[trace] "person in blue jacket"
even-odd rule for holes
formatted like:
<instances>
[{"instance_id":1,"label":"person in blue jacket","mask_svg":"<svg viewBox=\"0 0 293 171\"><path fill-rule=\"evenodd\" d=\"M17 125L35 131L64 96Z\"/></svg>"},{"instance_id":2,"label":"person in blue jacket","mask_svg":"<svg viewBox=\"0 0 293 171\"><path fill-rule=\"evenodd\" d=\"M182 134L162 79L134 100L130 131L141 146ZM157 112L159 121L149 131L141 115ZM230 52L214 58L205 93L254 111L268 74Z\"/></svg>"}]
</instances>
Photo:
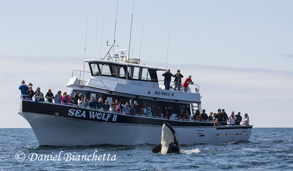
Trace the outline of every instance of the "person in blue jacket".
<instances>
[{"instance_id":1,"label":"person in blue jacket","mask_svg":"<svg viewBox=\"0 0 293 171\"><path fill-rule=\"evenodd\" d=\"M24 80L22 80L22 82L20 83L22 83L19 87L20 92L21 90L21 95L23 99L26 99L28 88L28 86L26 85Z\"/></svg>"}]
</instances>

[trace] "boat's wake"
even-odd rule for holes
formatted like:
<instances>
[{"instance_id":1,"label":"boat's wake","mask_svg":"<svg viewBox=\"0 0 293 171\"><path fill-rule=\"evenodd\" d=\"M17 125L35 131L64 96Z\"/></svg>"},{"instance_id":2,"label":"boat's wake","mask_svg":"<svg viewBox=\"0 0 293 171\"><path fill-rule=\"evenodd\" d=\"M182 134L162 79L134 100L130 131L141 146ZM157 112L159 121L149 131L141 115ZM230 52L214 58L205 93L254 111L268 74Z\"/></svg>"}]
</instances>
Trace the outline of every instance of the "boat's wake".
<instances>
[{"instance_id":1,"label":"boat's wake","mask_svg":"<svg viewBox=\"0 0 293 171\"><path fill-rule=\"evenodd\" d=\"M198 149L193 149L191 150L180 150L181 153L188 154L194 154L202 152Z\"/></svg>"}]
</instances>

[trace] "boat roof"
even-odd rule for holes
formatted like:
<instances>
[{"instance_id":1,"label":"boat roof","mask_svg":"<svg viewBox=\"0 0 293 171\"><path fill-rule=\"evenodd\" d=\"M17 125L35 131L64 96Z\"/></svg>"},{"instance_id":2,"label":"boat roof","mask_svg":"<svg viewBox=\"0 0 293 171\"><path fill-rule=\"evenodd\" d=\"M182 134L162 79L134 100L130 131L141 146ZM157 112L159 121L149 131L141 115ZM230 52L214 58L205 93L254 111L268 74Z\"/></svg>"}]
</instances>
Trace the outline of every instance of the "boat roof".
<instances>
[{"instance_id":1,"label":"boat roof","mask_svg":"<svg viewBox=\"0 0 293 171\"><path fill-rule=\"evenodd\" d=\"M95 59L87 59L89 60L85 60L85 62L92 63L96 63L111 64L115 64L127 66L132 66L136 67L147 68L156 70L160 71L164 71L168 70L164 68L151 66L138 64L131 63L119 62L107 60Z\"/></svg>"}]
</instances>

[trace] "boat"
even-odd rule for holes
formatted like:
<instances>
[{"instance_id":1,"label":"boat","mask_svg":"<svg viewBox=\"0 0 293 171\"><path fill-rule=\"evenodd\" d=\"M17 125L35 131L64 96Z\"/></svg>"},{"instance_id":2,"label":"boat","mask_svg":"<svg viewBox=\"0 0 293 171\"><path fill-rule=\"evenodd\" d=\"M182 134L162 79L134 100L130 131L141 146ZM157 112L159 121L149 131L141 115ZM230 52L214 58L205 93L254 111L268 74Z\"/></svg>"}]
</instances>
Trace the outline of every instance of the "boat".
<instances>
[{"instance_id":1,"label":"boat","mask_svg":"<svg viewBox=\"0 0 293 171\"><path fill-rule=\"evenodd\" d=\"M201 103L201 95L199 91L199 85L195 84L190 84L187 92L175 91L171 88L166 91L162 81L158 79L158 73L167 71L165 68L150 66L141 64L139 58L128 58L125 54L126 49L120 50L114 54L109 54L112 46L104 58L96 59L88 59L83 62L88 64L90 72L78 70L73 70L72 76L66 86L72 89L71 96L78 92L89 99L91 98L107 100L110 104L116 99L123 104L127 102L130 104L137 102L140 107L144 104L148 107L155 106L159 106L162 110L166 105L170 106L173 111L173 115L169 118L159 115L148 116L138 111L133 115L128 114L123 112L107 111L100 109L55 103L44 102L20 98L20 105L19 114L27 120L33 130L40 145L57 146L75 146L79 145L83 146L108 144L113 145L126 145L155 144L159 142L161 138L161 128L164 122L170 123L178 135L181 145L203 144L210 143L227 143L235 141L248 141L252 130L253 125L227 125L215 126L214 121L202 121L194 120L195 110L202 110ZM179 120L175 116L181 110L187 111L191 119ZM84 79L84 74L89 75L89 79Z\"/></svg>"}]
</instances>

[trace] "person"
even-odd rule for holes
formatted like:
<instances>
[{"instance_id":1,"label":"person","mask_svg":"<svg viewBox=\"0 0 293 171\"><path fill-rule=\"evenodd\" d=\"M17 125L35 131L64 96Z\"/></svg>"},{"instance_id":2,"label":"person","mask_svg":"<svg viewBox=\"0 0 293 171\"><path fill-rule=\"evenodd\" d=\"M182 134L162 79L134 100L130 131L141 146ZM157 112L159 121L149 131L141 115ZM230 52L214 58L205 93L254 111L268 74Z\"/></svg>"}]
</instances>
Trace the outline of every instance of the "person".
<instances>
[{"instance_id":1,"label":"person","mask_svg":"<svg viewBox=\"0 0 293 171\"><path fill-rule=\"evenodd\" d=\"M147 110L146 105L144 103L141 108L141 114L146 114Z\"/></svg>"},{"instance_id":2,"label":"person","mask_svg":"<svg viewBox=\"0 0 293 171\"><path fill-rule=\"evenodd\" d=\"M117 101L119 100L117 98L115 101L115 107L116 107L115 111L118 113L122 112L123 110L123 105L122 107L121 102Z\"/></svg>"},{"instance_id":3,"label":"person","mask_svg":"<svg viewBox=\"0 0 293 171\"><path fill-rule=\"evenodd\" d=\"M246 112L242 122L242 125L249 125L249 117L247 113Z\"/></svg>"},{"instance_id":4,"label":"person","mask_svg":"<svg viewBox=\"0 0 293 171\"><path fill-rule=\"evenodd\" d=\"M70 105L70 98L67 94L66 92L67 91L63 92L63 95L61 99L61 103L66 105Z\"/></svg>"},{"instance_id":5,"label":"person","mask_svg":"<svg viewBox=\"0 0 293 171\"><path fill-rule=\"evenodd\" d=\"M130 110L130 114L132 115L136 115L136 111L134 105L135 104L132 104Z\"/></svg>"},{"instance_id":6,"label":"person","mask_svg":"<svg viewBox=\"0 0 293 171\"><path fill-rule=\"evenodd\" d=\"M222 109L222 116L221 121L222 125L227 125L228 115L226 114L225 109Z\"/></svg>"},{"instance_id":7,"label":"person","mask_svg":"<svg viewBox=\"0 0 293 171\"><path fill-rule=\"evenodd\" d=\"M217 117L214 122L214 126L219 126L220 125Z\"/></svg>"},{"instance_id":8,"label":"person","mask_svg":"<svg viewBox=\"0 0 293 171\"><path fill-rule=\"evenodd\" d=\"M133 102L136 115L140 110L139 109L139 105L136 100L135 102L134 100L134 104Z\"/></svg>"},{"instance_id":9,"label":"person","mask_svg":"<svg viewBox=\"0 0 293 171\"><path fill-rule=\"evenodd\" d=\"M191 75L189 75L188 79L187 77L183 84L184 93L185 92L189 91L188 90L188 86L189 84L193 84L191 77Z\"/></svg>"},{"instance_id":10,"label":"person","mask_svg":"<svg viewBox=\"0 0 293 171\"><path fill-rule=\"evenodd\" d=\"M44 101L44 96L40 89L40 87L37 87L37 90L35 92L36 95L38 91L39 93L39 99L37 100L42 101Z\"/></svg>"},{"instance_id":11,"label":"person","mask_svg":"<svg viewBox=\"0 0 293 171\"><path fill-rule=\"evenodd\" d=\"M196 112L194 116L193 115L194 119L193 117L194 120L198 120L198 116L200 115L199 110L196 110Z\"/></svg>"},{"instance_id":12,"label":"person","mask_svg":"<svg viewBox=\"0 0 293 171\"><path fill-rule=\"evenodd\" d=\"M156 116L162 117L163 116L162 113L160 106L157 106L157 109L155 115Z\"/></svg>"},{"instance_id":13,"label":"person","mask_svg":"<svg viewBox=\"0 0 293 171\"><path fill-rule=\"evenodd\" d=\"M172 77L175 77L174 81L175 85L175 86L174 90L177 91L175 90L181 91L181 78L183 78L183 76L180 72L180 70L177 70L177 73Z\"/></svg>"},{"instance_id":14,"label":"person","mask_svg":"<svg viewBox=\"0 0 293 171\"><path fill-rule=\"evenodd\" d=\"M57 94L56 94L54 99L55 101L55 103L61 103L62 99L61 90L58 90Z\"/></svg>"},{"instance_id":15,"label":"person","mask_svg":"<svg viewBox=\"0 0 293 171\"><path fill-rule=\"evenodd\" d=\"M185 120L189 120L190 118L188 110L186 110L184 117L183 121L184 120L185 122Z\"/></svg>"},{"instance_id":16,"label":"person","mask_svg":"<svg viewBox=\"0 0 293 171\"><path fill-rule=\"evenodd\" d=\"M157 114L156 113L156 109L157 110L155 107L155 105L152 105L151 110L153 115Z\"/></svg>"},{"instance_id":17,"label":"person","mask_svg":"<svg viewBox=\"0 0 293 171\"><path fill-rule=\"evenodd\" d=\"M105 100L105 102L102 107L103 110L105 111L109 111L110 109L110 107L108 103L108 100Z\"/></svg>"},{"instance_id":18,"label":"person","mask_svg":"<svg viewBox=\"0 0 293 171\"><path fill-rule=\"evenodd\" d=\"M171 78L173 75L170 71L170 69L167 69L167 71L161 75L165 77L164 80L165 90L169 90L170 86Z\"/></svg>"},{"instance_id":19,"label":"person","mask_svg":"<svg viewBox=\"0 0 293 171\"><path fill-rule=\"evenodd\" d=\"M230 125L235 125L236 117L235 115L234 117L234 111L232 111L231 116L230 114L229 121Z\"/></svg>"},{"instance_id":20,"label":"person","mask_svg":"<svg viewBox=\"0 0 293 171\"><path fill-rule=\"evenodd\" d=\"M29 88L27 92L27 98L28 100L32 100L33 97L35 93L33 92L35 91L33 91L31 86L29 86Z\"/></svg>"},{"instance_id":21,"label":"person","mask_svg":"<svg viewBox=\"0 0 293 171\"><path fill-rule=\"evenodd\" d=\"M120 106L123 106L123 113L128 114L130 114L130 110L131 110L128 102L126 102L124 106L123 104Z\"/></svg>"},{"instance_id":22,"label":"person","mask_svg":"<svg viewBox=\"0 0 293 171\"><path fill-rule=\"evenodd\" d=\"M169 120L170 117L168 109L168 106L165 106L163 114L164 114L164 118L165 117Z\"/></svg>"},{"instance_id":23,"label":"person","mask_svg":"<svg viewBox=\"0 0 293 171\"><path fill-rule=\"evenodd\" d=\"M48 102L52 103L52 99L54 98L53 92L52 94L51 89L48 89L48 93L47 91L45 98L46 97Z\"/></svg>"},{"instance_id":24,"label":"person","mask_svg":"<svg viewBox=\"0 0 293 171\"><path fill-rule=\"evenodd\" d=\"M76 105L78 105L79 96L80 92L78 91L76 92L74 98L75 96L74 100L75 98L74 103Z\"/></svg>"},{"instance_id":25,"label":"person","mask_svg":"<svg viewBox=\"0 0 293 171\"><path fill-rule=\"evenodd\" d=\"M86 95L84 98L83 104L84 102L84 107L87 108L89 108L89 100L88 102Z\"/></svg>"},{"instance_id":26,"label":"person","mask_svg":"<svg viewBox=\"0 0 293 171\"><path fill-rule=\"evenodd\" d=\"M215 112L213 115L213 119L211 120L215 120L217 118L217 114Z\"/></svg>"},{"instance_id":27,"label":"person","mask_svg":"<svg viewBox=\"0 0 293 171\"><path fill-rule=\"evenodd\" d=\"M240 112L238 112L237 116L236 114L237 119L236 120L235 125L240 125L241 120L242 122L242 117Z\"/></svg>"},{"instance_id":28,"label":"person","mask_svg":"<svg viewBox=\"0 0 293 171\"><path fill-rule=\"evenodd\" d=\"M42 96L41 96L39 91L36 91L35 96L35 102L37 102L42 101L39 99L42 99Z\"/></svg>"},{"instance_id":29,"label":"person","mask_svg":"<svg viewBox=\"0 0 293 171\"><path fill-rule=\"evenodd\" d=\"M205 109L203 109L203 113L201 114L202 120L206 120L205 121L208 119L208 115L205 113Z\"/></svg>"},{"instance_id":30,"label":"person","mask_svg":"<svg viewBox=\"0 0 293 171\"><path fill-rule=\"evenodd\" d=\"M28 88L27 84L26 86L24 79L23 81L22 79L21 84L19 87L19 89L21 92L22 99L26 99Z\"/></svg>"},{"instance_id":31,"label":"person","mask_svg":"<svg viewBox=\"0 0 293 171\"><path fill-rule=\"evenodd\" d=\"M208 120L211 120L209 121L213 120L213 112L210 112L210 114L208 118Z\"/></svg>"},{"instance_id":32,"label":"person","mask_svg":"<svg viewBox=\"0 0 293 171\"><path fill-rule=\"evenodd\" d=\"M146 112L147 116L151 117L152 115L151 107L148 107Z\"/></svg>"},{"instance_id":33,"label":"person","mask_svg":"<svg viewBox=\"0 0 293 171\"><path fill-rule=\"evenodd\" d=\"M78 101L78 106L81 107L85 107L84 104L84 96L82 95L80 95Z\"/></svg>"},{"instance_id":34,"label":"person","mask_svg":"<svg viewBox=\"0 0 293 171\"><path fill-rule=\"evenodd\" d=\"M111 106L110 107L109 111L114 112L116 112L116 107L115 102L112 102Z\"/></svg>"},{"instance_id":35,"label":"person","mask_svg":"<svg viewBox=\"0 0 293 171\"><path fill-rule=\"evenodd\" d=\"M184 120L185 116L184 111L185 110L181 109L179 115L178 113L175 117L179 119L177 120Z\"/></svg>"},{"instance_id":36,"label":"person","mask_svg":"<svg viewBox=\"0 0 293 171\"><path fill-rule=\"evenodd\" d=\"M217 118L219 123L221 123L222 119L222 116L221 109L218 109L218 113L216 114L216 118Z\"/></svg>"},{"instance_id":37,"label":"person","mask_svg":"<svg viewBox=\"0 0 293 171\"><path fill-rule=\"evenodd\" d=\"M171 115L172 117L173 111L174 110L172 110L170 105L168 105L168 120L170 120Z\"/></svg>"},{"instance_id":38,"label":"person","mask_svg":"<svg viewBox=\"0 0 293 171\"><path fill-rule=\"evenodd\" d=\"M103 108L103 100L104 99L100 98L99 99L96 103L96 107L98 110L102 108Z\"/></svg>"},{"instance_id":39,"label":"person","mask_svg":"<svg viewBox=\"0 0 293 171\"><path fill-rule=\"evenodd\" d=\"M90 100L89 105L91 109L96 109L97 107L97 106L94 96L92 96Z\"/></svg>"},{"instance_id":40,"label":"person","mask_svg":"<svg viewBox=\"0 0 293 171\"><path fill-rule=\"evenodd\" d=\"M27 85L30 86L32 87L32 91L33 89L33 84L31 82Z\"/></svg>"}]
</instances>

